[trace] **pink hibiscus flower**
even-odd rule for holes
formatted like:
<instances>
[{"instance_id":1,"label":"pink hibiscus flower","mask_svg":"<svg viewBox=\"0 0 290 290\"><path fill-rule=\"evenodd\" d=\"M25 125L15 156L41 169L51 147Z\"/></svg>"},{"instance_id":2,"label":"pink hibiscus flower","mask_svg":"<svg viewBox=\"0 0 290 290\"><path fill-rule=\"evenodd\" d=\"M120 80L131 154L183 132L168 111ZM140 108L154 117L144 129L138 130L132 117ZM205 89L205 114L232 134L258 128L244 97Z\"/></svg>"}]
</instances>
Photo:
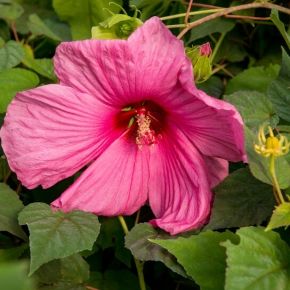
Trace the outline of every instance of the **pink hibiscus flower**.
<instances>
[{"instance_id":1,"label":"pink hibiscus flower","mask_svg":"<svg viewBox=\"0 0 290 290\"><path fill-rule=\"evenodd\" d=\"M208 96L196 88L192 81L192 70L190 61L186 58L182 42L174 37L158 18L153 17L131 35L128 40L88 40L63 43L58 46L54 59L55 69L61 84L53 84L18 93L9 107L4 124L0 133L2 144L11 168L26 187L31 188L41 185L46 188L88 166L81 175L52 205L65 211L78 209L105 216L126 215L132 214L148 201L156 218L151 223L173 234L197 228L205 223L209 215L212 196L211 188L223 179L228 173L228 160L237 161L245 159L244 150L243 123L240 116L232 105Z\"/></svg>"}]
</instances>

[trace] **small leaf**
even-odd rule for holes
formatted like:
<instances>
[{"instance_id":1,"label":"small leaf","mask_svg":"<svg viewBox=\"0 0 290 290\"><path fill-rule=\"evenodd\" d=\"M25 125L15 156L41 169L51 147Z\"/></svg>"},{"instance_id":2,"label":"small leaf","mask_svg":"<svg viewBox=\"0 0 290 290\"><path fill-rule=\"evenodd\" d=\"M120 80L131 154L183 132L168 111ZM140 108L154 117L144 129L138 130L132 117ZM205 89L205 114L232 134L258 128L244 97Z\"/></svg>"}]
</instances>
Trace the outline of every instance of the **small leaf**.
<instances>
[{"instance_id":1,"label":"small leaf","mask_svg":"<svg viewBox=\"0 0 290 290\"><path fill-rule=\"evenodd\" d=\"M25 45L24 48L25 53L25 57L22 61L23 64L27 67L33 70L39 74L55 82L56 82L57 79L55 74L54 73L54 68L53 64L52 59L45 58L39 59L35 59L34 56L32 49L27 45Z\"/></svg>"},{"instance_id":2,"label":"small leaf","mask_svg":"<svg viewBox=\"0 0 290 290\"><path fill-rule=\"evenodd\" d=\"M29 29L32 33L34 35L44 35L48 37L57 41L61 41L60 37L53 32L40 18L37 14L31 14L28 19L28 23L27 24Z\"/></svg>"},{"instance_id":3,"label":"small leaf","mask_svg":"<svg viewBox=\"0 0 290 290\"><path fill-rule=\"evenodd\" d=\"M125 240L125 246L130 249L134 257L142 261L161 261L169 268L174 272L186 277L184 270L177 262L175 257L160 247L149 242L148 239L165 238L171 238L171 236L164 234L159 234L157 230L153 228L150 224L146 223L140 223L133 227L130 232L126 235Z\"/></svg>"},{"instance_id":4,"label":"small leaf","mask_svg":"<svg viewBox=\"0 0 290 290\"><path fill-rule=\"evenodd\" d=\"M282 52L282 63L280 72L278 78L272 82L268 90L268 95L273 104L274 107L280 117L289 122L290 122L290 109L289 111L290 105L290 58L284 50Z\"/></svg>"},{"instance_id":5,"label":"small leaf","mask_svg":"<svg viewBox=\"0 0 290 290\"><path fill-rule=\"evenodd\" d=\"M254 178L249 171L248 168L243 168L233 172L220 184L214 189L215 194L213 206L209 223L206 225L205 229L214 229L229 228L261 224L264 220L270 216L274 206L274 202L272 190L272 187L261 182Z\"/></svg>"},{"instance_id":6,"label":"small leaf","mask_svg":"<svg viewBox=\"0 0 290 290\"><path fill-rule=\"evenodd\" d=\"M281 34L285 41L289 49L290 49L290 36L286 30L285 27L284 23L279 19L279 15L277 10L276 9L272 9L271 14L270 16L272 21L275 25Z\"/></svg>"},{"instance_id":7,"label":"small leaf","mask_svg":"<svg viewBox=\"0 0 290 290\"><path fill-rule=\"evenodd\" d=\"M223 290L225 277L226 260L225 249L219 244L227 239L237 243L237 237L231 232L218 233L218 232L207 231L187 238L180 237L173 240L159 240L161 239L150 240L166 249L177 258L178 262L185 268L187 274L192 277L197 284L201 287L201 290Z\"/></svg>"},{"instance_id":8,"label":"small leaf","mask_svg":"<svg viewBox=\"0 0 290 290\"><path fill-rule=\"evenodd\" d=\"M92 214L80 211L74 211L67 213L59 211L53 212L47 204L39 203L32 203L23 209L23 210L19 215L19 220L20 224L27 224L30 232L30 244L31 258L30 275L42 265L52 260L66 257L84 250L88 250L92 249L94 243L99 233L100 225L96 216Z\"/></svg>"},{"instance_id":9,"label":"small leaf","mask_svg":"<svg viewBox=\"0 0 290 290\"><path fill-rule=\"evenodd\" d=\"M290 224L290 204L288 201L277 206L273 212L273 214L268 225L266 229L267 231L272 229L284 226L289 226Z\"/></svg>"},{"instance_id":10,"label":"small leaf","mask_svg":"<svg viewBox=\"0 0 290 290\"><path fill-rule=\"evenodd\" d=\"M238 91L258 91L262 93L266 93L269 85L278 75L279 65L273 65L271 64L267 67L253 67L243 71L231 79L228 83L225 94L231 94Z\"/></svg>"},{"instance_id":11,"label":"small leaf","mask_svg":"<svg viewBox=\"0 0 290 290\"><path fill-rule=\"evenodd\" d=\"M38 76L34 73L30 71L24 69L18 68L12 68L0 72L0 86L1 90L0 95L0 113L6 111L8 105L11 101L17 92L29 89L37 86L39 82Z\"/></svg>"},{"instance_id":12,"label":"small leaf","mask_svg":"<svg viewBox=\"0 0 290 290\"><path fill-rule=\"evenodd\" d=\"M13 1L10 2L6 2L2 3L0 1L0 18L4 19L7 21L13 21L20 17L23 13L24 12L23 7L19 4Z\"/></svg>"},{"instance_id":13,"label":"small leaf","mask_svg":"<svg viewBox=\"0 0 290 290\"><path fill-rule=\"evenodd\" d=\"M265 94L255 91L240 91L232 94L224 96L224 99L234 105L238 110L242 116L244 122L249 128L253 129L257 129L263 124L267 124L276 125L279 119L277 116L272 104L269 100Z\"/></svg>"},{"instance_id":14,"label":"small leaf","mask_svg":"<svg viewBox=\"0 0 290 290\"><path fill-rule=\"evenodd\" d=\"M61 259L51 261L43 265L37 270L33 276L42 284L47 286L50 285L55 285L61 283L59 282L64 282L71 285L80 286L89 279L89 266L87 262L83 259L81 255L77 254Z\"/></svg>"},{"instance_id":15,"label":"small leaf","mask_svg":"<svg viewBox=\"0 0 290 290\"><path fill-rule=\"evenodd\" d=\"M6 231L23 239L27 239L26 235L23 231L19 225L17 220L18 214L23 208L24 207L17 194L5 184L4 183L0 183L0 231Z\"/></svg>"},{"instance_id":16,"label":"small leaf","mask_svg":"<svg viewBox=\"0 0 290 290\"><path fill-rule=\"evenodd\" d=\"M14 41L8 41L4 46L0 48L0 71L2 70L11 68L17 65L21 62L24 57L24 52L22 46L18 43Z\"/></svg>"},{"instance_id":17,"label":"small leaf","mask_svg":"<svg viewBox=\"0 0 290 290\"><path fill-rule=\"evenodd\" d=\"M226 277L225 290L274 290L272 289L286 290L290 290L290 268L289 264L290 256L289 246L284 242L276 232L265 232L263 228L248 227L240 229L236 232L240 237L240 243L235 245L228 241L224 243L226 250L228 267L226 271Z\"/></svg>"}]
</instances>

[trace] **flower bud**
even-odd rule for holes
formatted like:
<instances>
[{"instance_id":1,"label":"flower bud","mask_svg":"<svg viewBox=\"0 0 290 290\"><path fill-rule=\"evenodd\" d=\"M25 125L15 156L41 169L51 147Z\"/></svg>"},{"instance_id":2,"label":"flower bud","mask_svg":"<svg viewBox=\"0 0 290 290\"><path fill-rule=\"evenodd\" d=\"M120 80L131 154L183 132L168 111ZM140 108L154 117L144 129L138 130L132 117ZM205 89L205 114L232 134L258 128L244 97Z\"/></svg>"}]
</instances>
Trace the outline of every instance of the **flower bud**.
<instances>
[{"instance_id":1,"label":"flower bud","mask_svg":"<svg viewBox=\"0 0 290 290\"><path fill-rule=\"evenodd\" d=\"M192 63L194 74L194 78L197 83L200 83L205 81L211 76L212 72L211 48L209 43L205 43L205 44L199 46L195 46L191 48L186 48L186 53L187 57L189 57Z\"/></svg>"},{"instance_id":2,"label":"flower bud","mask_svg":"<svg viewBox=\"0 0 290 290\"><path fill-rule=\"evenodd\" d=\"M95 39L127 39L133 31L134 31L140 26L144 23L139 19L135 17L131 17L125 14L115 14L110 17L104 21L102 22L97 26L92 27L92 38Z\"/></svg>"}]
</instances>

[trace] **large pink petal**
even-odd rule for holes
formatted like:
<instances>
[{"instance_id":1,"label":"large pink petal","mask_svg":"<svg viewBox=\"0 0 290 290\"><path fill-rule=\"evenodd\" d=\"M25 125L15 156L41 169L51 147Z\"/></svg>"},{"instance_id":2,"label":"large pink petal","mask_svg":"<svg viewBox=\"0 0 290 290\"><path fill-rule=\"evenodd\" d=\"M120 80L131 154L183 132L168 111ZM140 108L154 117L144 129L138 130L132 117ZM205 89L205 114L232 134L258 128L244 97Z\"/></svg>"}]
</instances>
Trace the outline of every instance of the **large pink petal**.
<instances>
[{"instance_id":1,"label":"large pink petal","mask_svg":"<svg viewBox=\"0 0 290 290\"><path fill-rule=\"evenodd\" d=\"M12 102L8 109L4 124L0 133L2 145L12 170L16 172L18 177L26 187L31 188L41 185L46 188L67 177L71 176L89 162L95 159L120 133L113 129L111 116L114 112L98 102L96 98L84 93L80 93L68 87L57 85L49 85L19 93Z\"/></svg>"},{"instance_id":2,"label":"large pink petal","mask_svg":"<svg viewBox=\"0 0 290 290\"><path fill-rule=\"evenodd\" d=\"M128 41L122 40L88 40L63 43L58 46L54 59L55 69L57 75L61 83L73 87L82 92L88 92L93 95L97 92L102 92L101 99L105 102L114 106L122 106L141 101L141 100L154 98L156 94L160 95L162 93L170 91L177 81L177 76L184 61L187 62L184 52L184 48L181 41L175 38L156 16L146 22L129 37Z\"/></svg>"},{"instance_id":3,"label":"large pink petal","mask_svg":"<svg viewBox=\"0 0 290 290\"><path fill-rule=\"evenodd\" d=\"M217 185L227 177L229 173L229 166L228 161L227 161L223 159L213 157L209 157L204 155L203 158L205 162L206 163L208 176L211 188L215 187Z\"/></svg>"},{"instance_id":4,"label":"large pink petal","mask_svg":"<svg viewBox=\"0 0 290 290\"><path fill-rule=\"evenodd\" d=\"M176 123L178 127L182 130L195 145L202 154L213 157L216 157L231 161L246 161L243 124L241 117L235 107L228 103L211 97L196 88L188 78L184 84L181 79L180 83L176 85L175 89L161 97L159 103L169 112L168 117L171 121ZM180 76L184 78L183 73Z\"/></svg>"},{"instance_id":5,"label":"large pink petal","mask_svg":"<svg viewBox=\"0 0 290 290\"><path fill-rule=\"evenodd\" d=\"M138 90L145 97L155 100L157 95L158 96L165 94L171 91L178 81L178 77L185 64L191 69L191 65L185 55L183 42L175 37L164 24L156 16L146 22L129 37L128 42L136 63L136 78L135 83ZM188 78L192 77L189 73Z\"/></svg>"},{"instance_id":6,"label":"large pink petal","mask_svg":"<svg viewBox=\"0 0 290 290\"><path fill-rule=\"evenodd\" d=\"M148 169L149 157L148 147L140 150L132 140L122 137L117 140L95 161L85 171L70 188L69 188L56 200L52 204L52 206L66 211L70 211L74 209L78 209L94 213L98 215L112 216L115 215L130 215L140 208L146 201L148 197L148 179L149 173Z\"/></svg>"},{"instance_id":7,"label":"large pink petal","mask_svg":"<svg viewBox=\"0 0 290 290\"><path fill-rule=\"evenodd\" d=\"M155 146L151 153L150 166L149 193L149 199L150 205L156 217L151 223L173 234L175 234L197 228L203 225L206 221L210 211L212 194L210 188L207 173L207 169L202 157L182 132L177 129L172 128L164 137L160 143Z\"/></svg>"}]
</instances>

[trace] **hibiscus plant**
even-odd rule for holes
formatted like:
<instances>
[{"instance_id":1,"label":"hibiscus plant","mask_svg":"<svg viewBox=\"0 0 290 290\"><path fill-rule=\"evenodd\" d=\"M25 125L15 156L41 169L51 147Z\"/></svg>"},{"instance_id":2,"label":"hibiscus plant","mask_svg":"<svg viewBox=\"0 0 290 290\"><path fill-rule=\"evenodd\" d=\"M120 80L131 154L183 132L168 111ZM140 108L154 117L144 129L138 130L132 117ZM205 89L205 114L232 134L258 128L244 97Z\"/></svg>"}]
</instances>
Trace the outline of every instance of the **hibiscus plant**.
<instances>
[{"instance_id":1,"label":"hibiscus plant","mask_svg":"<svg viewBox=\"0 0 290 290\"><path fill-rule=\"evenodd\" d=\"M151 289L252 290L290 290L290 243L288 227L290 223L290 22L290 6L286 1L155 0L117 0L113 2L105 0L0 0L0 152L0 289L11 290L147 290Z\"/></svg>"}]
</instances>

